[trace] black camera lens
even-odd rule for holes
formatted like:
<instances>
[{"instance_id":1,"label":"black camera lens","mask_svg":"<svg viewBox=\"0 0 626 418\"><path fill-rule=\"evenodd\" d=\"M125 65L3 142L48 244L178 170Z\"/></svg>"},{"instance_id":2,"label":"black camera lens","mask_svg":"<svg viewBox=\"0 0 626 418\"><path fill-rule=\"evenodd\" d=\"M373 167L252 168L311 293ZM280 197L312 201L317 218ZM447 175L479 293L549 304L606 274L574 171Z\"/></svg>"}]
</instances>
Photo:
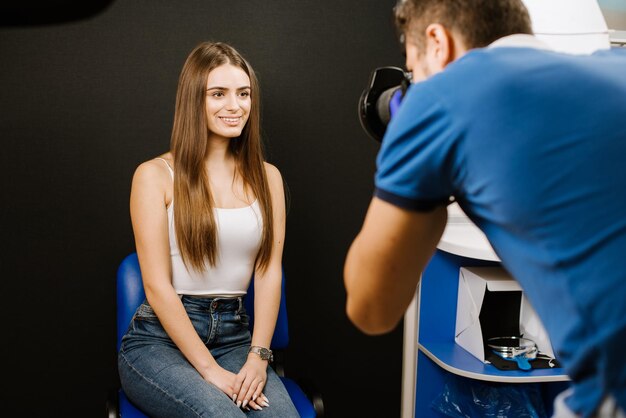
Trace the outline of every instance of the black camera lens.
<instances>
[{"instance_id":1,"label":"black camera lens","mask_svg":"<svg viewBox=\"0 0 626 418\"><path fill-rule=\"evenodd\" d=\"M379 142L382 141L387 126L393 113L399 105L410 82L410 74L397 67L381 67L373 71L368 84L368 88L364 90L359 100L359 118L361 125L369 136Z\"/></svg>"}]
</instances>

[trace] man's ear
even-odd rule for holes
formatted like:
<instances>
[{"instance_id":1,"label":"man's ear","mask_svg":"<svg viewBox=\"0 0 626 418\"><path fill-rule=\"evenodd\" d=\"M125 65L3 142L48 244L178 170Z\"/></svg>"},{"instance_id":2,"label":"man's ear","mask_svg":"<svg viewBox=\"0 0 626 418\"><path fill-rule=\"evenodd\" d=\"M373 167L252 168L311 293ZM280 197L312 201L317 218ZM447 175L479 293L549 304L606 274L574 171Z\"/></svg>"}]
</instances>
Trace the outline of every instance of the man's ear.
<instances>
[{"instance_id":1,"label":"man's ear","mask_svg":"<svg viewBox=\"0 0 626 418\"><path fill-rule=\"evenodd\" d=\"M428 26L425 31L426 39L426 55L433 72L437 72L442 70L457 57L456 44L455 39L450 32L442 24L434 23Z\"/></svg>"}]
</instances>

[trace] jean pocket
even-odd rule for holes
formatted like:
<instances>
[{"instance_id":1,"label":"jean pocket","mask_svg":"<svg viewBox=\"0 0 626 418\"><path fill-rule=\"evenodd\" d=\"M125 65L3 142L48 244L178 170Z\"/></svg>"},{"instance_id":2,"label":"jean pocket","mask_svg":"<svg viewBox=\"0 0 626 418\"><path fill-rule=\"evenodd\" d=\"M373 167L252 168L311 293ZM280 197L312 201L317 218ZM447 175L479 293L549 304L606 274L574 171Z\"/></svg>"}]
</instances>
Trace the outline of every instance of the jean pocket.
<instances>
[{"instance_id":1,"label":"jean pocket","mask_svg":"<svg viewBox=\"0 0 626 418\"><path fill-rule=\"evenodd\" d=\"M145 301L138 307L135 313L134 318L134 319L141 320L156 320L158 319L156 314L153 309L148 303L149 302Z\"/></svg>"},{"instance_id":2,"label":"jean pocket","mask_svg":"<svg viewBox=\"0 0 626 418\"><path fill-rule=\"evenodd\" d=\"M152 339L161 340L170 340L168 335L162 326L158 318L149 307L146 311L143 307L141 312L137 312L131 323L130 329L128 334L129 339L138 340L144 340L144 341Z\"/></svg>"},{"instance_id":3,"label":"jean pocket","mask_svg":"<svg viewBox=\"0 0 626 418\"><path fill-rule=\"evenodd\" d=\"M250 318L248 314L244 312L240 313L239 312L238 316L242 326L247 329L248 327L249 329L250 322Z\"/></svg>"},{"instance_id":4,"label":"jean pocket","mask_svg":"<svg viewBox=\"0 0 626 418\"><path fill-rule=\"evenodd\" d=\"M221 321L221 329L228 333L232 332L237 333L244 332L248 332L250 328L250 319L247 313L243 312L234 312L228 315L222 316Z\"/></svg>"}]
</instances>

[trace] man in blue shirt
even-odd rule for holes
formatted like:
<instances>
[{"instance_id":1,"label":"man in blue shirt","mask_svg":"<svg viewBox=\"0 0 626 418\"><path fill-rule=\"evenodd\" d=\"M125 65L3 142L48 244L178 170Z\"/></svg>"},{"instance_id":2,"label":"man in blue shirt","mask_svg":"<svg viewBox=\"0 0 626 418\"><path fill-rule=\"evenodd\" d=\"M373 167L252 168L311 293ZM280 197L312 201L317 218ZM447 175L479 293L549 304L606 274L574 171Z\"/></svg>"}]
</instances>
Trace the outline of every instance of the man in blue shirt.
<instances>
[{"instance_id":1,"label":"man in blue shirt","mask_svg":"<svg viewBox=\"0 0 626 418\"><path fill-rule=\"evenodd\" d=\"M602 51L586 57L552 52L531 35L530 20L521 0L400 0L395 10L397 23L405 41L407 70L412 71L414 81L387 130L377 161L376 190L362 228L347 256L345 271L348 316L365 333L377 334L393 330L413 297L420 275L437 245L446 224L446 207L452 196L487 237L507 270L518 280L546 326L558 356L572 380L572 392L565 397L566 411L557 409L554 416L623 417L626 406L626 168L626 50Z\"/></svg>"}]
</instances>

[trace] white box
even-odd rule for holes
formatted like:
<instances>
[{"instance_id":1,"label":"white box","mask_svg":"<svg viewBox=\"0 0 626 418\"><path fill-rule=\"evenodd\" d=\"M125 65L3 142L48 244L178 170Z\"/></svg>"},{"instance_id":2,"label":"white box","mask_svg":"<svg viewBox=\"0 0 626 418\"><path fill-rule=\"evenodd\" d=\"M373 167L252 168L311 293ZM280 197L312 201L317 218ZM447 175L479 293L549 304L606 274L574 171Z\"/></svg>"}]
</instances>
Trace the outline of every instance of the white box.
<instances>
[{"instance_id":1,"label":"white box","mask_svg":"<svg viewBox=\"0 0 626 418\"><path fill-rule=\"evenodd\" d=\"M554 352L547 333L538 316L523 293L519 284L501 267L464 267L460 268L458 294L455 339L456 343L481 361L485 363L485 340L491 336L483 336L483 330L481 326L480 316L483 303L487 291L494 292L520 292L520 307L519 316L508 318L507 321L515 321L515 326L519 325L519 334L535 342L540 352L554 358ZM507 335L492 335L503 337Z\"/></svg>"}]
</instances>

